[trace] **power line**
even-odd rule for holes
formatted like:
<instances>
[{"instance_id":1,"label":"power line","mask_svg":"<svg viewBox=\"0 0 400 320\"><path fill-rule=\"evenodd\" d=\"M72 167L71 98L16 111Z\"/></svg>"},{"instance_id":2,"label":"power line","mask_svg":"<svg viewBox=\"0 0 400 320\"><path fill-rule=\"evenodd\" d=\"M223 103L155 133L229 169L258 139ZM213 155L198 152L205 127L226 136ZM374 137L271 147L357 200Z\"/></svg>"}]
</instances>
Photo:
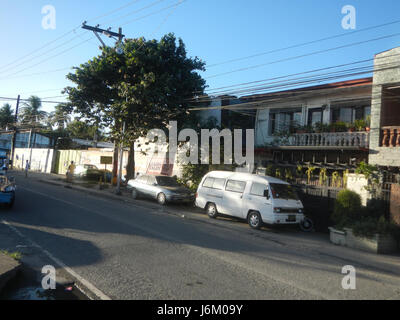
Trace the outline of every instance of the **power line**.
<instances>
[{"instance_id":1,"label":"power line","mask_svg":"<svg viewBox=\"0 0 400 320\"><path fill-rule=\"evenodd\" d=\"M9 70L11 66L32 55L38 52L52 44L55 43L60 40L72 33L76 33L76 30L80 29L81 25L79 25L70 30L59 37L53 40L46 43L42 46L17 59L7 64L0 67L0 70L6 68L6 70ZM136 1L132 1L125 5L116 9L110 11L100 16L100 17L104 17L116 12L122 9L139 1L141 0L134 0ZM57 47L50 50L51 51L74 40L81 36L77 33L74 37L65 43ZM12 67L14 68L21 65L31 61L34 59L30 59L30 60L20 63L16 66ZM98 17L94 18L90 20L98 19ZM50 51L46 51L46 55L48 52Z\"/></svg>"},{"instance_id":2,"label":"power line","mask_svg":"<svg viewBox=\"0 0 400 320\"><path fill-rule=\"evenodd\" d=\"M265 95L270 95L269 99L258 100L250 102L235 104L229 106L203 107L198 107L190 108L189 110L202 110L225 109L230 109L235 108L240 109L240 107L257 105L268 102L271 103L275 103L280 100L284 100L285 102L289 102L295 100L301 99L301 95L299 98L299 95L293 98L286 95L293 95L293 93L302 94L307 94L311 92L316 93L315 88L311 89L304 88L304 90L297 90L294 92L290 90L283 92L277 92L265 93ZM326 91L333 90L341 90L346 87L342 87L333 89L332 88L320 89L316 95L321 94L325 94ZM388 67L379 69L375 69L376 72L386 70L397 68L400 68L400 64L395 65L397 66L392 67ZM281 97L275 98L273 95L275 94L280 96L285 95L287 97ZM355 73L353 75L358 75L361 73ZM283 84L282 87L286 87Z\"/></svg>"},{"instance_id":3,"label":"power line","mask_svg":"<svg viewBox=\"0 0 400 320\"><path fill-rule=\"evenodd\" d=\"M89 41L92 37L89 38L79 43L78 44L54 55L43 60L35 64L25 68L13 73L6 76L6 78L8 78L20 73L24 71L35 67L49 60L59 56Z\"/></svg>"},{"instance_id":4,"label":"power line","mask_svg":"<svg viewBox=\"0 0 400 320\"><path fill-rule=\"evenodd\" d=\"M271 82L272 80L285 79L296 76L314 73L321 71L339 68L346 66L349 66L357 64L364 63L380 59L398 56L400 56L400 54L393 54L383 57L377 57L369 59L362 60L349 63L343 64L322 68L292 74L255 81L247 82L239 84L217 88L212 92L205 95L201 95L190 99L190 100L195 101L200 101L204 98L209 99L213 95L227 95L232 94L233 90L229 91L217 90L218 89L223 89L227 88L238 87L237 90L248 88L257 88L263 85L273 83L279 83L279 81ZM239 88L245 86L243 85L253 84L258 83L258 85L250 86L242 88ZM381 66L385 64L376 64L376 66ZM196 93L193 94L196 95Z\"/></svg>"},{"instance_id":5,"label":"power line","mask_svg":"<svg viewBox=\"0 0 400 320\"><path fill-rule=\"evenodd\" d=\"M30 62L38 58L43 58L43 54L39 54L34 56L29 59L24 61L24 60L18 64L11 67L10 67L3 69L0 70L3 73L16 68L20 66ZM74 37L53 48L49 49L46 50L46 55L51 52L77 39L77 36L74 36Z\"/></svg>"},{"instance_id":6,"label":"power line","mask_svg":"<svg viewBox=\"0 0 400 320\"><path fill-rule=\"evenodd\" d=\"M384 36L363 41L352 43L331 48L322 50L315 51L313 52L300 55L282 59L277 60L266 63L251 66L243 68L237 69L222 73L210 76L204 79L209 79L230 74L238 72L246 71L252 69L254 69L265 66L288 61L306 57L318 54L324 53L341 49L345 48L359 45L371 42L390 38L395 37L400 35L400 33L393 34Z\"/></svg>"},{"instance_id":7,"label":"power line","mask_svg":"<svg viewBox=\"0 0 400 320\"><path fill-rule=\"evenodd\" d=\"M305 42L298 44L282 48L280 48L260 53L243 57L233 59L222 62L209 65L208 68L212 68L213 67L230 63L244 60L261 56L265 55L279 52L312 44L324 41L330 40L363 32L391 25L400 23L400 20L396 20L391 22L373 26L353 31L335 35L311 41Z\"/></svg>"},{"instance_id":8,"label":"power line","mask_svg":"<svg viewBox=\"0 0 400 320\"><path fill-rule=\"evenodd\" d=\"M112 14L128 7L142 0L133 0L135 1L130 1L130 2L122 6L107 13L96 17L89 20L87 21L92 21L97 20Z\"/></svg>"},{"instance_id":9,"label":"power line","mask_svg":"<svg viewBox=\"0 0 400 320\"><path fill-rule=\"evenodd\" d=\"M119 18L109 20L101 23L102 25L111 23L117 21L119 21L124 18L140 12L152 7L166 0L158 0L156 1L155 1L146 6L143 7L118 17Z\"/></svg>"},{"instance_id":10,"label":"power line","mask_svg":"<svg viewBox=\"0 0 400 320\"><path fill-rule=\"evenodd\" d=\"M148 17L164 11L176 6L177 6L183 3L188 0L179 0L178 2L169 6L163 8L159 10L152 12L148 14L132 20L128 21L125 22L120 25L123 26L131 23L134 22L144 19Z\"/></svg>"},{"instance_id":11,"label":"power line","mask_svg":"<svg viewBox=\"0 0 400 320\"><path fill-rule=\"evenodd\" d=\"M400 54L391 54L393 55L388 55L384 57L378 57L362 60L356 61L349 63L332 66L323 68L316 69L308 71L301 72L278 77L270 78L254 81L236 84L234 85L227 86L211 89L214 91L208 94L210 95L215 92L217 92L217 90L228 88L237 87L241 87L245 85L259 83L261 83L272 80L276 80L290 77L305 74L314 73L316 72L343 67L357 64L364 63L376 60L381 59L397 56L400 56ZM204 95L204 97L208 97L208 95Z\"/></svg>"}]
</instances>

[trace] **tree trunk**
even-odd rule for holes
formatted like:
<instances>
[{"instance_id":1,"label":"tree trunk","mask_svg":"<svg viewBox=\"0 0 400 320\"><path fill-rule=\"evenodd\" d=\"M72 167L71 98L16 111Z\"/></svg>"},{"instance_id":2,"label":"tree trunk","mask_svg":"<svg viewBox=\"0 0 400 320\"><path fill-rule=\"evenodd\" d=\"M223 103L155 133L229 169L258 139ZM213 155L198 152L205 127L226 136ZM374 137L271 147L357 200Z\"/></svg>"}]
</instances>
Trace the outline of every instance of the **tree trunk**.
<instances>
[{"instance_id":1,"label":"tree trunk","mask_svg":"<svg viewBox=\"0 0 400 320\"><path fill-rule=\"evenodd\" d=\"M116 142L115 143L113 158L113 165L112 178L113 176L112 183L114 185L116 185L117 180L118 168L118 150L118 146Z\"/></svg>"},{"instance_id":2,"label":"tree trunk","mask_svg":"<svg viewBox=\"0 0 400 320\"><path fill-rule=\"evenodd\" d=\"M129 179L134 179L136 174L135 173L135 142L133 141L130 146L129 155L128 155L127 172L126 181L131 180Z\"/></svg>"}]
</instances>

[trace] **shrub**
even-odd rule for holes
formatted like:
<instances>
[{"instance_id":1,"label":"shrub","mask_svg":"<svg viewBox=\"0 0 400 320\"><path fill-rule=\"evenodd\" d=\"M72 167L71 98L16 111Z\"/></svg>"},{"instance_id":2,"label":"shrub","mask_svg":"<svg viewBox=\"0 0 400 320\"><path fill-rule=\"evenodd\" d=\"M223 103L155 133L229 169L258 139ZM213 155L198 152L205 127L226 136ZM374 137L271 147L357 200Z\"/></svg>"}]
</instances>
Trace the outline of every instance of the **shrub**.
<instances>
[{"instance_id":1,"label":"shrub","mask_svg":"<svg viewBox=\"0 0 400 320\"><path fill-rule=\"evenodd\" d=\"M372 217L368 217L360 221L353 223L352 228L354 235L364 237L370 238L377 234L385 235L389 235L393 236L396 240L400 240L400 227L394 224L389 221L383 216L378 219Z\"/></svg>"},{"instance_id":2,"label":"shrub","mask_svg":"<svg viewBox=\"0 0 400 320\"><path fill-rule=\"evenodd\" d=\"M334 207L334 211L332 215L332 220L336 225L340 225L342 226L351 223L361 216L362 207L361 204L361 197L356 192L345 189L342 189L338 194Z\"/></svg>"}]
</instances>

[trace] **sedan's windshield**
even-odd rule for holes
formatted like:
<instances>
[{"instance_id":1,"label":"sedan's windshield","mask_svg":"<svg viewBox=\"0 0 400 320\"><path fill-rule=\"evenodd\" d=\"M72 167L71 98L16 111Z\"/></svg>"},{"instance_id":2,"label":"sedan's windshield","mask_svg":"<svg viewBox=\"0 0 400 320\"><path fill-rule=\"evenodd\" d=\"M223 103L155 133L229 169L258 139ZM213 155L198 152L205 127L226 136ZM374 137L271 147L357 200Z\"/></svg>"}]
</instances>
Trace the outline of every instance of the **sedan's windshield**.
<instances>
[{"instance_id":1,"label":"sedan's windshield","mask_svg":"<svg viewBox=\"0 0 400 320\"><path fill-rule=\"evenodd\" d=\"M177 180L171 177L163 176L158 176L157 178L156 176L157 183L158 185L168 187L179 187L180 185L177 181Z\"/></svg>"},{"instance_id":2,"label":"sedan's windshield","mask_svg":"<svg viewBox=\"0 0 400 320\"><path fill-rule=\"evenodd\" d=\"M272 183L270 183L272 197L276 199L298 200L299 200L299 198L296 192L292 186L291 185Z\"/></svg>"}]
</instances>

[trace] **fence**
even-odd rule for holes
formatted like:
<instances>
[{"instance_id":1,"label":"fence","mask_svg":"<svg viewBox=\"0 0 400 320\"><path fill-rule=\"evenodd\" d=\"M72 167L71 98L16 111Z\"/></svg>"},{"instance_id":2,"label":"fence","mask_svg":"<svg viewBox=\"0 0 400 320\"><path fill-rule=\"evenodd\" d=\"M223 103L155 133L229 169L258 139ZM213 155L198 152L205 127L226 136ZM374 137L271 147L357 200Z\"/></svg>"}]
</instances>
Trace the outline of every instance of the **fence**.
<instances>
[{"instance_id":1,"label":"fence","mask_svg":"<svg viewBox=\"0 0 400 320\"><path fill-rule=\"evenodd\" d=\"M312 219L314 223L316 231L324 232L328 232L328 227L332 225L330 218L333 211L335 199L336 199L337 195L342 188L323 187L314 185L298 184L294 184L298 192L306 211L306 215Z\"/></svg>"},{"instance_id":2,"label":"fence","mask_svg":"<svg viewBox=\"0 0 400 320\"><path fill-rule=\"evenodd\" d=\"M333 225L330 217L333 212L335 201L340 190L344 189L346 183L344 179L340 179L336 181L332 181L332 177L329 177L321 186L321 182L317 177L313 177L309 180L306 178L295 178L292 183L296 188L305 208L306 213L314 222L316 230L320 232L328 232L328 227ZM398 175L390 174L384 174L384 181L381 185L380 189L372 195L372 199L368 200L368 205L379 211L383 215L390 217L391 185L398 184Z\"/></svg>"}]
</instances>

